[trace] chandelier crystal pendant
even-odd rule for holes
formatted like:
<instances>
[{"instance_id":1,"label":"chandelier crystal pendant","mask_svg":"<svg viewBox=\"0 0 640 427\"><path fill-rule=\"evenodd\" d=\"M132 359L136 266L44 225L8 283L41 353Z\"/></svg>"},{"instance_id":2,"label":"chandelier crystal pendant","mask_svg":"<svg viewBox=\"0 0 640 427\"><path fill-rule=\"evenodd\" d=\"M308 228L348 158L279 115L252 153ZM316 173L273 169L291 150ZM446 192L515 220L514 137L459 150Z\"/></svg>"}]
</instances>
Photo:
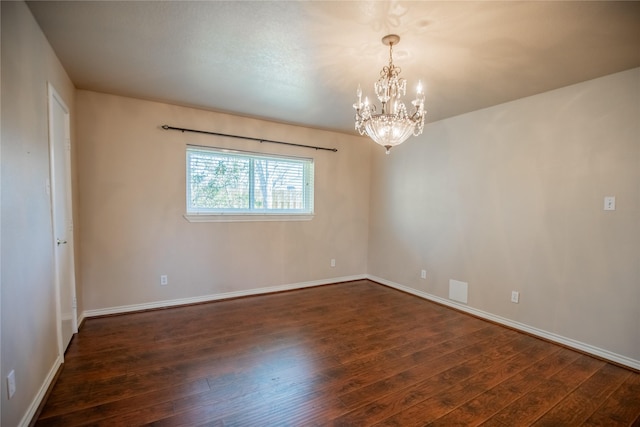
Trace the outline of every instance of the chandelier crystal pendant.
<instances>
[{"instance_id":1,"label":"chandelier crystal pendant","mask_svg":"<svg viewBox=\"0 0 640 427\"><path fill-rule=\"evenodd\" d=\"M412 135L416 136L422 134L426 112L424 108L424 94L420 81L418 85L416 97L411 103L414 107L410 115L401 99L406 93L406 79L399 77L402 68L393 65L393 46L398 44L400 39L398 35L391 34L382 38L382 43L389 46L389 65L382 68L379 79L374 83L375 93L382 106L378 114L376 110L376 105L370 104L367 96L362 103L362 91L359 85L357 91L357 101L352 105L356 111L355 120L355 129L362 135L366 134L378 144L384 147L388 155L391 148L402 143Z\"/></svg>"}]
</instances>

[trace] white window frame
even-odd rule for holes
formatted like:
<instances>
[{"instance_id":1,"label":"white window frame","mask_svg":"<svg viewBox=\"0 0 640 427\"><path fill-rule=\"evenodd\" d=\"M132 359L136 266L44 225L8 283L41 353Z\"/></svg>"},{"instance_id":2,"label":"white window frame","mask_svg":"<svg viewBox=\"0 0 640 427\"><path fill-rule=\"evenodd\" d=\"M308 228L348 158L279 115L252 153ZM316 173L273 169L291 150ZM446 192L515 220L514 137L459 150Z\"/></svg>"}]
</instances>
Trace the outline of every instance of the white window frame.
<instances>
[{"instance_id":1,"label":"white window frame","mask_svg":"<svg viewBox=\"0 0 640 427\"><path fill-rule=\"evenodd\" d=\"M290 221L311 220L314 215L314 158L308 158L278 155L199 146L187 145L186 152L186 210L185 219L192 222L281 221ZM249 209L219 209L195 207L191 205L191 168L190 153L207 153L215 156L216 154L250 160L249 180L250 186L249 194L253 199L254 187L253 177L254 171L254 160L265 160L288 161L303 165L304 170L303 183L303 209L260 209L252 208L253 204L250 200Z\"/></svg>"}]
</instances>

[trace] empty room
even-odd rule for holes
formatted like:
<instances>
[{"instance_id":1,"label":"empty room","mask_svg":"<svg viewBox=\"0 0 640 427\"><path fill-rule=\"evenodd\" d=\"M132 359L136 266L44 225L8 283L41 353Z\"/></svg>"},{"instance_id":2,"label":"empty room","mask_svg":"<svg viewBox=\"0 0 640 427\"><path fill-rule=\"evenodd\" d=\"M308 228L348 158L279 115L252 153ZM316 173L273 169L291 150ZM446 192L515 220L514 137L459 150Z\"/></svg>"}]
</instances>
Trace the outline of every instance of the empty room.
<instances>
[{"instance_id":1,"label":"empty room","mask_svg":"<svg viewBox=\"0 0 640 427\"><path fill-rule=\"evenodd\" d=\"M591 1L2 1L1 8L0 414L2 426L375 426L581 426L640 426L640 1Z\"/></svg>"}]
</instances>

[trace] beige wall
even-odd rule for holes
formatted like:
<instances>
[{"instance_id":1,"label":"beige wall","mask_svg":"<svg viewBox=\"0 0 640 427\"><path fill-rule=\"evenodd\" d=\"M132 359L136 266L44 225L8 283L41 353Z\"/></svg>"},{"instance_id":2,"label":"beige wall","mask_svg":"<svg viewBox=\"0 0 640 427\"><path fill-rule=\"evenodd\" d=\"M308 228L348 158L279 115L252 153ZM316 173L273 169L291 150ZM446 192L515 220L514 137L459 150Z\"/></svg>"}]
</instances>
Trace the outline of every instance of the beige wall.
<instances>
[{"instance_id":1,"label":"beige wall","mask_svg":"<svg viewBox=\"0 0 640 427\"><path fill-rule=\"evenodd\" d=\"M1 326L1 426L17 426L28 411L55 365L58 354L56 328L55 295L53 269L53 245L50 210L50 198L45 189L49 174L47 82L51 82L70 109L73 121L74 107L74 87L24 3L2 1L1 6L2 101L1 132ZM11 370L15 371L17 390L11 401L7 397L6 376Z\"/></svg>"},{"instance_id":2,"label":"beige wall","mask_svg":"<svg viewBox=\"0 0 640 427\"><path fill-rule=\"evenodd\" d=\"M448 298L449 278L469 282L468 306L624 356L640 363L640 170L640 68L624 72L430 124L422 136L412 139L386 156L380 148L372 153L372 164L368 274L442 298ZM617 211L603 212L603 197L609 195L616 196ZM509 302L512 289L520 292L520 304ZM427 280L420 279L420 269L427 269Z\"/></svg>"},{"instance_id":3,"label":"beige wall","mask_svg":"<svg viewBox=\"0 0 640 427\"><path fill-rule=\"evenodd\" d=\"M79 90L76 99L78 114L78 164L80 199L80 250L82 254L82 278L85 310L93 310L219 294L365 274L368 227L370 145L362 138L152 102ZM206 145L315 158L315 217L309 221L191 223L185 220L185 144ZM337 148L338 152L319 151L159 129L162 124L306 144ZM168 274L169 286L159 286L160 274ZM331 258L336 258L336 268L329 267Z\"/></svg>"}]
</instances>

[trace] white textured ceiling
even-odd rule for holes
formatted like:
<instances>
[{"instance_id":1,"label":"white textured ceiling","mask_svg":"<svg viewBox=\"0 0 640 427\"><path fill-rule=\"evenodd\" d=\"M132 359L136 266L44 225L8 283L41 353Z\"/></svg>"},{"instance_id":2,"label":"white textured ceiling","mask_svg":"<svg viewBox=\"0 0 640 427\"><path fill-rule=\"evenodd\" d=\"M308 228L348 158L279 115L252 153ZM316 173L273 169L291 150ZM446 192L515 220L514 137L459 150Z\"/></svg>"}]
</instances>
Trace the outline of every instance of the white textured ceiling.
<instances>
[{"instance_id":1,"label":"white textured ceiling","mask_svg":"<svg viewBox=\"0 0 640 427\"><path fill-rule=\"evenodd\" d=\"M399 45L394 48L394 63L402 68L402 76L408 80L408 92L413 92L419 78L426 88L427 123L616 72L640 66L640 2L582 1L565 2L547 1L542 2L334 1L36 1L27 3L77 88L161 101L283 122L352 133L354 92L359 82L370 97L380 70L388 61L388 48L379 41L389 32L402 36Z\"/></svg>"}]
</instances>

